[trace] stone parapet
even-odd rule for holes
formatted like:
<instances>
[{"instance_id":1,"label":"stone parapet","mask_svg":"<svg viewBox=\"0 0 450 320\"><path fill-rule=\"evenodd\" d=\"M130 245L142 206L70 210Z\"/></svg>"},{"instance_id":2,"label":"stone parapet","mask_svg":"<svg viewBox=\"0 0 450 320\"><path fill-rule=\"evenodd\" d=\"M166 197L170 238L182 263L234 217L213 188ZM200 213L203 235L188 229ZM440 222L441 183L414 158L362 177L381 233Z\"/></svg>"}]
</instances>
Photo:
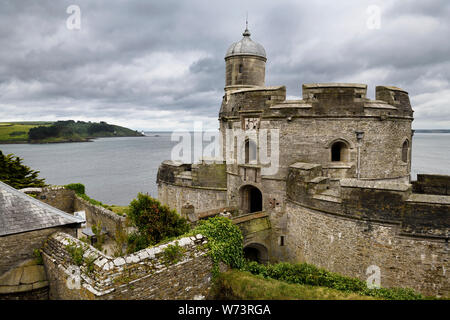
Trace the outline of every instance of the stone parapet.
<instances>
[{"instance_id":1,"label":"stone parapet","mask_svg":"<svg viewBox=\"0 0 450 320\"><path fill-rule=\"evenodd\" d=\"M64 233L58 233L51 236L43 247L43 258L50 285L50 299L86 299L91 300L106 299L203 299L209 294L212 266L212 262L208 255L204 245L208 240L201 235L187 237L154 247L149 248L121 257L114 258L106 255L92 247ZM183 255L179 262L168 263L165 257L165 249L177 242ZM68 250L69 245L84 247L83 261L81 265L77 265Z\"/></svg>"}]
</instances>

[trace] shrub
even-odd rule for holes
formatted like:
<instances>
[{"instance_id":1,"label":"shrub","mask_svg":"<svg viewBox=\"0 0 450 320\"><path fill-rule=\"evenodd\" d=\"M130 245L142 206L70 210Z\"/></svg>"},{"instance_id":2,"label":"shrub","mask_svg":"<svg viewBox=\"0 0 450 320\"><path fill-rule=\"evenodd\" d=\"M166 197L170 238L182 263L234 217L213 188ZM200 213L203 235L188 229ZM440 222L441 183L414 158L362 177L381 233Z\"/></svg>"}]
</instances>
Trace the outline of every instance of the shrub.
<instances>
[{"instance_id":1,"label":"shrub","mask_svg":"<svg viewBox=\"0 0 450 320\"><path fill-rule=\"evenodd\" d=\"M173 245L169 244L163 251L163 259L165 266L179 262L182 258L184 254L185 250L183 247L179 246L178 240L175 245Z\"/></svg>"},{"instance_id":2,"label":"shrub","mask_svg":"<svg viewBox=\"0 0 450 320\"><path fill-rule=\"evenodd\" d=\"M127 242L127 253L132 253L146 248L151 245L145 235L138 232L133 232L128 235Z\"/></svg>"},{"instance_id":3,"label":"shrub","mask_svg":"<svg viewBox=\"0 0 450 320\"><path fill-rule=\"evenodd\" d=\"M84 195L85 193L85 186L83 184L79 183L73 183L63 186L67 189L74 190L77 195Z\"/></svg>"},{"instance_id":4,"label":"shrub","mask_svg":"<svg viewBox=\"0 0 450 320\"><path fill-rule=\"evenodd\" d=\"M138 250L160 242L167 238L179 236L189 231L190 227L186 219L179 216L176 212L163 205L157 200L147 195L139 193L136 199L130 202L128 216L132 225L133 225L138 229L136 233L130 235L128 242L134 249L132 250Z\"/></svg>"},{"instance_id":5,"label":"shrub","mask_svg":"<svg viewBox=\"0 0 450 320\"><path fill-rule=\"evenodd\" d=\"M84 246L80 244L81 245L77 245L75 242L71 242L65 247L71 257L73 262L77 265L80 266L83 264L84 260L83 256L86 250Z\"/></svg>"}]
</instances>

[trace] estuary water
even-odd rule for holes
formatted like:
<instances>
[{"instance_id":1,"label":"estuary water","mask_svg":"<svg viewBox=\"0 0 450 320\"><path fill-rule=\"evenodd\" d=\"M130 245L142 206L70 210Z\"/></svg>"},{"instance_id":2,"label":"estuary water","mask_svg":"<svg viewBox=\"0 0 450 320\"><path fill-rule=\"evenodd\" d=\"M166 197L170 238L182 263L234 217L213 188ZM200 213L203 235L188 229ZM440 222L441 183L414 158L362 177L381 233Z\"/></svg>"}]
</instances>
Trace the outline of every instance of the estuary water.
<instances>
[{"instance_id":1,"label":"estuary water","mask_svg":"<svg viewBox=\"0 0 450 320\"><path fill-rule=\"evenodd\" d=\"M63 185L71 183L83 183L86 187L86 193L91 197L108 204L127 205L140 192L147 193L157 198L156 176L159 164L164 160L170 159L173 146L178 143L171 141L171 133L163 132L148 132L146 137L101 138L89 143L27 144L12 144L0 145L0 150L5 154L12 153L24 159L24 163L34 169L40 171L40 177L45 178L47 183L57 185ZM416 179L417 173L423 173L450 174L450 134L415 133L413 140L412 161L412 180Z\"/></svg>"}]
</instances>

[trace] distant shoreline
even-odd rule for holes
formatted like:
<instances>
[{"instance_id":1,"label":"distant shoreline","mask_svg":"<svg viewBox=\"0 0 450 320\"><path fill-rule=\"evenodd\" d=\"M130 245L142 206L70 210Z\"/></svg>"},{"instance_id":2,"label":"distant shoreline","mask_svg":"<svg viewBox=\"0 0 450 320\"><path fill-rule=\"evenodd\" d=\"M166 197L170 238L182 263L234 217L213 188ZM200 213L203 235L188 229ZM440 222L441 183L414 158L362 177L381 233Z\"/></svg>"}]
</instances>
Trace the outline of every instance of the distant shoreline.
<instances>
[{"instance_id":1,"label":"distant shoreline","mask_svg":"<svg viewBox=\"0 0 450 320\"><path fill-rule=\"evenodd\" d=\"M151 136L141 135L139 136L113 136L99 137L95 137L84 140L79 140L69 141L71 140L63 141L47 141L49 142L41 141L42 142L36 141L35 142L29 141L0 141L0 145L3 144L28 144L32 145L49 144L70 143L76 143L93 142L97 139L104 138L115 138L136 137L136 138L143 137L153 137Z\"/></svg>"},{"instance_id":2,"label":"distant shoreline","mask_svg":"<svg viewBox=\"0 0 450 320\"><path fill-rule=\"evenodd\" d=\"M414 129L415 133L450 133L450 129Z\"/></svg>"},{"instance_id":3,"label":"distant shoreline","mask_svg":"<svg viewBox=\"0 0 450 320\"><path fill-rule=\"evenodd\" d=\"M92 142L95 138L118 137L138 137L145 136L142 132L100 121L99 123L91 122L68 120L63 121L49 122L0 122L0 144L40 144L61 143Z\"/></svg>"}]
</instances>

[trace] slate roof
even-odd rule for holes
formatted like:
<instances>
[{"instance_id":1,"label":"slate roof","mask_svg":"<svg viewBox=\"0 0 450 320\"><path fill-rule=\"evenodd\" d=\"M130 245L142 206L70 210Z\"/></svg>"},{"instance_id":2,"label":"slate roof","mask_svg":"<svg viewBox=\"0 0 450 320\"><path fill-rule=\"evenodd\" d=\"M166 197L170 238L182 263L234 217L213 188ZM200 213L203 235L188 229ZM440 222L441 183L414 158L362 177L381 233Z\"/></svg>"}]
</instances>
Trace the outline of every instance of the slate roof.
<instances>
[{"instance_id":1,"label":"slate roof","mask_svg":"<svg viewBox=\"0 0 450 320\"><path fill-rule=\"evenodd\" d=\"M85 221L44 203L17 190L4 183L0 182L0 236L1 236L42 229L66 225L83 223Z\"/></svg>"}]
</instances>

